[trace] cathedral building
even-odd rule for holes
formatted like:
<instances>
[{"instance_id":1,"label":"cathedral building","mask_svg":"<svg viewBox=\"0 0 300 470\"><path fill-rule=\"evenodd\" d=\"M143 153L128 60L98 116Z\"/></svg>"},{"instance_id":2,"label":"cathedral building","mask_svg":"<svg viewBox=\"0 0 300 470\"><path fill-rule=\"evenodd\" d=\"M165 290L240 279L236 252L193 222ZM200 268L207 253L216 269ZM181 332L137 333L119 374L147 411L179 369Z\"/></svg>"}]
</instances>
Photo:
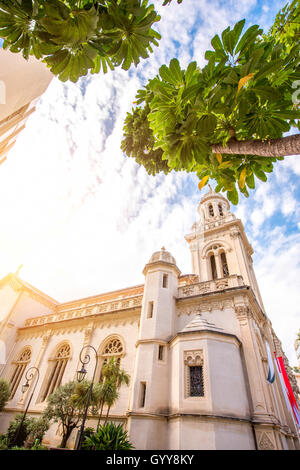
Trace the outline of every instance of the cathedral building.
<instances>
[{"instance_id":1,"label":"cathedral building","mask_svg":"<svg viewBox=\"0 0 300 470\"><path fill-rule=\"evenodd\" d=\"M122 386L119 399L110 411L109 419L124 424L136 449L209 449L290 450L299 449L299 435L298 428L284 395L276 368L273 384L267 381L270 364L268 351L283 357L296 396L297 386L272 325L265 311L252 264L253 250L245 233L242 222L231 213L228 200L211 190L202 199L198 207L199 219L185 238L190 248L192 263L192 274L181 274L173 256L164 248L154 253L144 268L145 284L64 303L58 302L24 281L16 274L8 274L0 283L0 338L5 345L6 357L0 375L11 382L11 397L0 417L0 432L5 432L9 422L17 412L24 410L32 390L21 394L26 370L33 366L39 369L39 381L29 408L29 416L38 416L45 408L48 396L60 385L76 378L76 371L80 368L79 353L84 346L93 345L98 355L96 382L100 379L102 363L112 356L120 359L121 366L131 377L130 386ZM60 428L54 423L45 436L44 442L54 446L61 441ZM91 363L87 366L89 378L93 375L94 362L91 353ZM72 448L77 437L74 431L67 444ZM87 425L96 427L97 419L90 416Z\"/></svg>"}]
</instances>

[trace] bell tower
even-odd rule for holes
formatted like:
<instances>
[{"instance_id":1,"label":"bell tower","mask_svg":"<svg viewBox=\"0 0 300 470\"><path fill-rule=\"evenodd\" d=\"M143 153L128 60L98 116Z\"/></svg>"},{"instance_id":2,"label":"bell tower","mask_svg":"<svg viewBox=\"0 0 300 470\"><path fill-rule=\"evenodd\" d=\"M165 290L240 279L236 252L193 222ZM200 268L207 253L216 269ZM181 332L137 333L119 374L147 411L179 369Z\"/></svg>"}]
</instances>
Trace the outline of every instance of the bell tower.
<instances>
[{"instance_id":1,"label":"bell tower","mask_svg":"<svg viewBox=\"0 0 300 470\"><path fill-rule=\"evenodd\" d=\"M185 236L190 248L192 263L192 272L199 276L199 282L224 279L228 278L228 282L236 275L240 281L252 288L262 309L264 310L263 304L254 271L252 259L253 249L248 240L241 220L236 218L234 214L230 212L230 203L221 195L213 191L210 186L209 192L203 196L198 207L198 211L200 218L199 222L195 222L192 227L192 232Z\"/></svg>"}]
</instances>

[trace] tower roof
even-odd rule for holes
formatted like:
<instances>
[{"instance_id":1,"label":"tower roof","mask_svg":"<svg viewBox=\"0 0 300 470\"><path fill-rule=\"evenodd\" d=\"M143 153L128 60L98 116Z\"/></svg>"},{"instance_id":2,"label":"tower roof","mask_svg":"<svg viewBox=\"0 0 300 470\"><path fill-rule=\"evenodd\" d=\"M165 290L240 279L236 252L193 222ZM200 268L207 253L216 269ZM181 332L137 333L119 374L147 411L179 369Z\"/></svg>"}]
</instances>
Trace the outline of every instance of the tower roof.
<instances>
[{"instance_id":1,"label":"tower roof","mask_svg":"<svg viewBox=\"0 0 300 470\"><path fill-rule=\"evenodd\" d=\"M176 265L176 261L174 257L172 256L170 252L166 251L166 248L162 246L161 250L154 253L152 255L149 261L149 263L157 262L158 261L162 261Z\"/></svg>"},{"instance_id":2,"label":"tower roof","mask_svg":"<svg viewBox=\"0 0 300 470\"><path fill-rule=\"evenodd\" d=\"M227 203L228 209L230 209L230 205L227 199L219 193L216 192L212 190L211 186L209 184L209 190L202 198L199 205L201 205L206 202L210 199L221 199L222 201Z\"/></svg>"},{"instance_id":3,"label":"tower roof","mask_svg":"<svg viewBox=\"0 0 300 470\"><path fill-rule=\"evenodd\" d=\"M202 317L201 313L199 313L179 332L182 333L186 333L195 331L207 330L205 331L210 330L214 332L224 332L223 328L221 328L217 327L214 323L210 322L204 318Z\"/></svg>"},{"instance_id":4,"label":"tower roof","mask_svg":"<svg viewBox=\"0 0 300 470\"><path fill-rule=\"evenodd\" d=\"M160 251L153 253L149 261L146 265L143 271L143 273L145 276L150 265L157 264L161 264L161 263L169 265L173 265L175 270L178 272L178 275L182 274L181 273L176 264L176 260L175 259L171 254L170 252L166 251L165 247L162 247Z\"/></svg>"}]
</instances>

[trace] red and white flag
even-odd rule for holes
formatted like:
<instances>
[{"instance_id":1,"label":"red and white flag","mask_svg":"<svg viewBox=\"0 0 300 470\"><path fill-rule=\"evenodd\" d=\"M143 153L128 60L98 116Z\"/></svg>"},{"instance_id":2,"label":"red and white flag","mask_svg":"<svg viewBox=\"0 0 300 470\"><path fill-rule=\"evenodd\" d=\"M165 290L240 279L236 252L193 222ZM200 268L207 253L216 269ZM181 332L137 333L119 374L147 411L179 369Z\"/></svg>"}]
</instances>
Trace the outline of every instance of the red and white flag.
<instances>
[{"instance_id":1,"label":"red and white flag","mask_svg":"<svg viewBox=\"0 0 300 470\"><path fill-rule=\"evenodd\" d=\"M280 380L288 408L291 407L294 417L299 428L300 428L300 414L298 406L287 374L282 357L276 357L276 354L274 353L278 372Z\"/></svg>"}]
</instances>

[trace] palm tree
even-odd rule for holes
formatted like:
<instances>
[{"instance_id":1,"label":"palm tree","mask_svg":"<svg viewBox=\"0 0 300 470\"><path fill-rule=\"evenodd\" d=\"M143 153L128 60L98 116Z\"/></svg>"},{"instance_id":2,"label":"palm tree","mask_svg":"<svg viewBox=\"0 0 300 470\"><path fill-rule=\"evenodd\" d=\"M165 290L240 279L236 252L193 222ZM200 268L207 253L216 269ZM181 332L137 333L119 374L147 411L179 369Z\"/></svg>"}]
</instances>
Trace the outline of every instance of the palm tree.
<instances>
[{"instance_id":1,"label":"palm tree","mask_svg":"<svg viewBox=\"0 0 300 470\"><path fill-rule=\"evenodd\" d=\"M106 423L108 419L110 409L117 400L119 396L118 391L123 384L129 385L130 377L125 370L121 369L119 363L115 357L111 357L108 362L103 365L102 370L101 379L102 377L101 388L99 394L99 406L100 410L97 428L99 427L102 415L104 403L108 406L105 422Z\"/></svg>"},{"instance_id":2,"label":"palm tree","mask_svg":"<svg viewBox=\"0 0 300 470\"><path fill-rule=\"evenodd\" d=\"M107 423L110 409L118 399L119 397L119 395L116 384L112 382L110 382L110 392L107 397L106 402L107 406L108 406L105 420L104 425Z\"/></svg>"},{"instance_id":3,"label":"palm tree","mask_svg":"<svg viewBox=\"0 0 300 470\"><path fill-rule=\"evenodd\" d=\"M99 427L102 416L103 408L105 404L113 403L117 398L117 396L115 399L116 388L114 384L110 381L108 380L103 381L105 382L100 383L99 392L98 399L99 397L99 409L100 409L98 421L97 426L97 430Z\"/></svg>"}]
</instances>

